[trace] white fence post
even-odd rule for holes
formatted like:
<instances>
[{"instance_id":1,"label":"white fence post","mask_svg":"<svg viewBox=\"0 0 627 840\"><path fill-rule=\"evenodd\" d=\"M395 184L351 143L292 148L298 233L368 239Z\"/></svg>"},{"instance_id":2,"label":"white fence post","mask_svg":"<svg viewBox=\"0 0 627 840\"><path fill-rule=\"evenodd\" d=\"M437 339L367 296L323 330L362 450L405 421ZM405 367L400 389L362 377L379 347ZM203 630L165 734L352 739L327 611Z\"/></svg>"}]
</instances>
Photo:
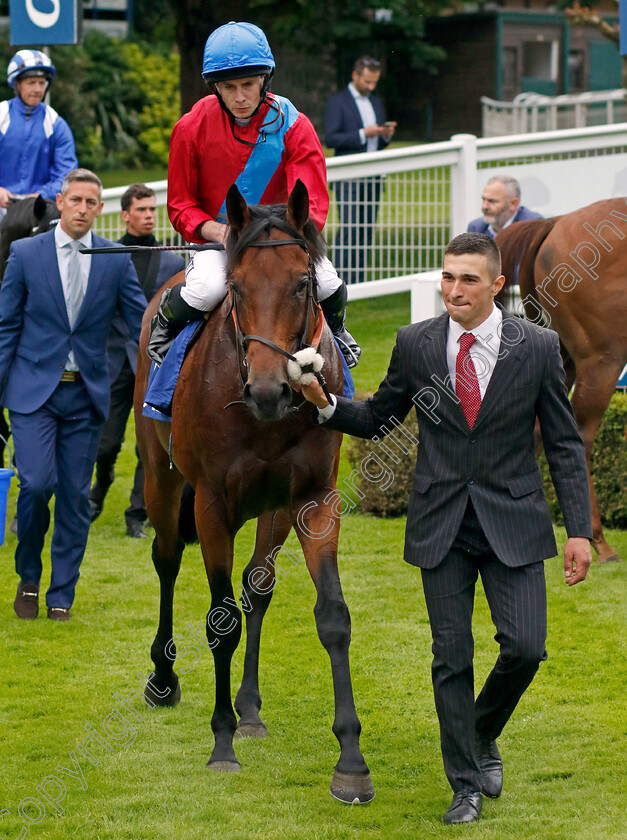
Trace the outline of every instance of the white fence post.
<instances>
[{"instance_id":1,"label":"white fence post","mask_svg":"<svg viewBox=\"0 0 627 840\"><path fill-rule=\"evenodd\" d=\"M455 143L460 143L458 163L451 167L451 193L450 200L451 216L450 220L451 232L451 238L466 231L469 222L478 215L478 209L476 205L477 159L477 137L470 134L456 134L450 139Z\"/></svg>"}]
</instances>

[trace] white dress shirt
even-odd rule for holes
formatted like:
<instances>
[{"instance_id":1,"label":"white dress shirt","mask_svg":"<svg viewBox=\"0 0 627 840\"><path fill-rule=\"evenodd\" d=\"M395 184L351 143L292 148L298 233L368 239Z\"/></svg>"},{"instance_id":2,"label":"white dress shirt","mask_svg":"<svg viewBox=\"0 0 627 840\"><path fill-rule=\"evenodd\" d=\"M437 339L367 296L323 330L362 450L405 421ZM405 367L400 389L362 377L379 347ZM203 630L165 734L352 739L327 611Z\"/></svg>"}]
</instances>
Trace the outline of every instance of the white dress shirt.
<instances>
[{"instance_id":1,"label":"white dress shirt","mask_svg":"<svg viewBox=\"0 0 627 840\"><path fill-rule=\"evenodd\" d=\"M502 314L501 310L493 304L492 312L485 321L472 330L465 330L461 325L449 318L449 323L446 350L447 362L452 388L455 389L456 360L460 349L460 336L466 332L470 332L477 338L469 352L475 366L482 401L486 391L500 352L501 338ZM326 407L318 410L318 414L323 422L331 418L335 412L336 402L334 395L331 395L331 403Z\"/></svg>"},{"instance_id":2,"label":"white dress shirt","mask_svg":"<svg viewBox=\"0 0 627 840\"><path fill-rule=\"evenodd\" d=\"M366 152L374 152L378 150L378 137L365 137L364 128L377 124L376 116L374 110L370 97L360 94L351 81L348 86L351 93L354 98L362 120L363 127L359 131L361 143L367 146Z\"/></svg>"},{"instance_id":3,"label":"white dress shirt","mask_svg":"<svg viewBox=\"0 0 627 840\"><path fill-rule=\"evenodd\" d=\"M455 390L456 361L460 348L460 341L461 335L467 332L472 333L476 339L469 351L476 370L482 401L486 391L499 355L501 342L502 311L493 304L492 312L480 325L471 330L465 330L463 326L449 318L448 334L446 347L447 365L453 390Z\"/></svg>"},{"instance_id":4,"label":"white dress shirt","mask_svg":"<svg viewBox=\"0 0 627 840\"><path fill-rule=\"evenodd\" d=\"M70 308L70 280L69 276L71 252L69 245L74 239L64 231L59 222L54 229L54 234L58 266L61 279L66 306L69 316ZM80 278L84 292L86 290L91 264L91 255L79 254ZM78 240L82 248L92 248L92 233L89 231ZM73 352L71 350L64 369L71 371L77 371L78 367L75 361Z\"/></svg>"}]
</instances>

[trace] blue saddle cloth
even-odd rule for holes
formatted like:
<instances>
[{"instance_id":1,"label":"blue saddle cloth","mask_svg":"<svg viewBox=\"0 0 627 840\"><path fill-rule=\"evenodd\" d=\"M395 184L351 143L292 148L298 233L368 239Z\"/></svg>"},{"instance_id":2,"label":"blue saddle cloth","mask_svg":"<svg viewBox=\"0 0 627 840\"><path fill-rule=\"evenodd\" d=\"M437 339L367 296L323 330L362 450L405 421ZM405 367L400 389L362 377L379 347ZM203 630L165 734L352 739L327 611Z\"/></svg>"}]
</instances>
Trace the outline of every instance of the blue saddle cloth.
<instances>
[{"instance_id":1,"label":"blue saddle cloth","mask_svg":"<svg viewBox=\"0 0 627 840\"><path fill-rule=\"evenodd\" d=\"M171 418L171 405L176 385L182 364L185 357L188 345L199 324L198 320L189 323L177 336L160 366L153 362L150 372L148 386L143 405L142 414L150 418L169 422ZM344 378L343 396L349 399L353 398L355 394L355 389L352 377L344 356L340 349L339 353L342 363Z\"/></svg>"}]
</instances>

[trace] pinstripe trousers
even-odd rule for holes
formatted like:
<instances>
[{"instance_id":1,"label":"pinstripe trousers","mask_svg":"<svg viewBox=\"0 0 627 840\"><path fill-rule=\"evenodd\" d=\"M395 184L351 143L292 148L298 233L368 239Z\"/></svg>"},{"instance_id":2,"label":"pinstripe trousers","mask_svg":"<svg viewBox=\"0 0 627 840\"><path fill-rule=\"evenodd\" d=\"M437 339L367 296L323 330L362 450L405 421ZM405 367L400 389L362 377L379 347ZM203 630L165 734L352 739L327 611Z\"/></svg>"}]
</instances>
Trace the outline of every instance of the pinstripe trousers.
<instances>
[{"instance_id":1,"label":"pinstripe trousers","mask_svg":"<svg viewBox=\"0 0 627 840\"><path fill-rule=\"evenodd\" d=\"M489 738L498 737L546 655L545 645L547 630L546 590L543 561L513 568L507 566L496 557L484 537L470 502L460 530L450 551L434 569L421 569L423 585L433 640L432 676L436 709L440 724L441 746L445 772L453 791L481 789L480 773L475 752L475 731ZM495 638L500 647L498 659L475 702L474 691L472 617L476 581L479 573L497 632Z\"/></svg>"}]
</instances>

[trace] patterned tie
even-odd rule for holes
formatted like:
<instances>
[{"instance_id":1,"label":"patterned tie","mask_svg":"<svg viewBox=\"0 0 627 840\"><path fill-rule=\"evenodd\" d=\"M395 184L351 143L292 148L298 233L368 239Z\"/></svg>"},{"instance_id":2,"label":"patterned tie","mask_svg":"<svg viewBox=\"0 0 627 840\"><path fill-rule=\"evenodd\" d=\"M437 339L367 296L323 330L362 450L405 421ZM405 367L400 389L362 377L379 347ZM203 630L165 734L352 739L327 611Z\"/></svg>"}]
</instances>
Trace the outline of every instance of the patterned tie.
<instances>
[{"instance_id":1,"label":"patterned tie","mask_svg":"<svg viewBox=\"0 0 627 840\"><path fill-rule=\"evenodd\" d=\"M460 338L460 350L456 359L456 393L459 398L470 429L472 429L481 405L481 397L478 379L475 367L469 351L476 339L472 333L464 333Z\"/></svg>"},{"instance_id":2,"label":"patterned tie","mask_svg":"<svg viewBox=\"0 0 627 840\"><path fill-rule=\"evenodd\" d=\"M80 269L80 263L79 250L81 243L76 240L72 240L69 244L71 251L68 270L69 294L69 299L68 314L70 326L73 327L78 315L82 302L84 296L84 292Z\"/></svg>"}]
</instances>

